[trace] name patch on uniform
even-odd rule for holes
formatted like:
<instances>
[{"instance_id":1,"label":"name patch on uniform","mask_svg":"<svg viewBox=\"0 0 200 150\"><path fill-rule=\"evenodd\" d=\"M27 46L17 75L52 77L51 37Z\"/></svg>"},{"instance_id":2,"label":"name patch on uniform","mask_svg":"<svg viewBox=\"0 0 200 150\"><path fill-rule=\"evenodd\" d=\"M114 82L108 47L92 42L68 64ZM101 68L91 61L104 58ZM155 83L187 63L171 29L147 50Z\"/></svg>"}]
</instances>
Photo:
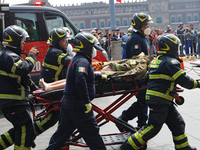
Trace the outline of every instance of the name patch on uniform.
<instances>
[{"instance_id":1,"label":"name patch on uniform","mask_svg":"<svg viewBox=\"0 0 200 150\"><path fill-rule=\"evenodd\" d=\"M83 67L79 67L78 70L78 72L85 72L85 68Z\"/></svg>"},{"instance_id":2,"label":"name patch on uniform","mask_svg":"<svg viewBox=\"0 0 200 150\"><path fill-rule=\"evenodd\" d=\"M135 49L139 49L139 45L135 45L134 48Z\"/></svg>"}]
</instances>

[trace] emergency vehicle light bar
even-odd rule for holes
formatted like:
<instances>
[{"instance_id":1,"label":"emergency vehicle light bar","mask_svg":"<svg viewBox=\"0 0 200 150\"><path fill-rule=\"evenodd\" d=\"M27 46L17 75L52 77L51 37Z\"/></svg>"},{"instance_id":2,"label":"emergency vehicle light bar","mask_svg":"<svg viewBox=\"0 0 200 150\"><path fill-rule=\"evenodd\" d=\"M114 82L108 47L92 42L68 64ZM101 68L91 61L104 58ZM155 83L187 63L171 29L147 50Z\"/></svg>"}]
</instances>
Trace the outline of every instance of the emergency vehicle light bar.
<instances>
[{"instance_id":1,"label":"emergency vehicle light bar","mask_svg":"<svg viewBox=\"0 0 200 150\"><path fill-rule=\"evenodd\" d=\"M35 0L34 5L39 6L41 6L45 4L41 1L36 1Z\"/></svg>"}]
</instances>

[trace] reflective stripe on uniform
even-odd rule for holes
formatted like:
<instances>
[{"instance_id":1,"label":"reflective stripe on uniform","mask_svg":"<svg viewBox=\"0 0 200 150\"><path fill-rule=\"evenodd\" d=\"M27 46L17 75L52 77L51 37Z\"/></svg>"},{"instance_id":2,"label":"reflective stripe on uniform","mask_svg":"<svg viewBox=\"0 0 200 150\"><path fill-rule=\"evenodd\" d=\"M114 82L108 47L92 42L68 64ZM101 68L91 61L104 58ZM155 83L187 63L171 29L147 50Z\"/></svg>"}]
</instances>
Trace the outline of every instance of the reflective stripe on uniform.
<instances>
[{"instance_id":1,"label":"reflective stripe on uniform","mask_svg":"<svg viewBox=\"0 0 200 150\"><path fill-rule=\"evenodd\" d=\"M179 144L175 144L175 148L178 149L180 149L188 146L189 144L189 142L187 140L185 143Z\"/></svg>"},{"instance_id":2,"label":"reflective stripe on uniform","mask_svg":"<svg viewBox=\"0 0 200 150\"><path fill-rule=\"evenodd\" d=\"M11 67L11 72L15 74L16 67L21 63L23 62L21 59L19 60L13 64L12 69Z\"/></svg>"},{"instance_id":3,"label":"reflective stripe on uniform","mask_svg":"<svg viewBox=\"0 0 200 150\"><path fill-rule=\"evenodd\" d=\"M16 144L14 147L14 150L31 150L31 147L18 146Z\"/></svg>"},{"instance_id":4,"label":"reflective stripe on uniform","mask_svg":"<svg viewBox=\"0 0 200 150\"><path fill-rule=\"evenodd\" d=\"M12 138L8 132L4 133L4 135L8 141L9 141L9 142L11 146L14 142Z\"/></svg>"},{"instance_id":5,"label":"reflective stripe on uniform","mask_svg":"<svg viewBox=\"0 0 200 150\"><path fill-rule=\"evenodd\" d=\"M174 81L174 79L170 76L163 74L155 74L157 75L150 74L149 77L149 79L162 79L172 81Z\"/></svg>"},{"instance_id":6,"label":"reflective stripe on uniform","mask_svg":"<svg viewBox=\"0 0 200 150\"><path fill-rule=\"evenodd\" d=\"M146 94L149 95L151 95L159 97L172 101L173 99L173 97L169 95L159 92L151 90L147 90Z\"/></svg>"},{"instance_id":7,"label":"reflective stripe on uniform","mask_svg":"<svg viewBox=\"0 0 200 150\"><path fill-rule=\"evenodd\" d=\"M154 125L149 125L151 126L147 126L140 134L140 137L142 137L148 132L154 128Z\"/></svg>"},{"instance_id":8,"label":"reflective stripe on uniform","mask_svg":"<svg viewBox=\"0 0 200 150\"><path fill-rule=\"evenodd\" d=\"M0 70L0 75L7 76L12 78L16 78L19 84L21 81L21 76L10 73L8 73L2 70Z\"/></svg>"},{"instance_id":9,"label":"reflective stripe on uniform","mask_svg":"<svg viewBox=\"0 0 200 150\"><path fill-rule=\"evenodd\" d=\"M48 64L44 62L43 62L42 66L46 67L47 68L53 69L54 70L58 70L58 67L53 65Z\"/></svg>"},{"instance_id":10,"label":"reflective stripe on uniform","mask_svg":"<svg viewBox=\"0 0 200 150\"><path fill-rule=\"evenodd\" d=\"M177 136L173 136L173 140L177 141L181 140L188 137L187 136L184 132L184 134Z\"/></svg>"},{"instance_id":11,"label":"reflective stripe on uniform","mask_svg":"<svg viewBox=\"0 0 200 150\"><path fill-rule=\"evenodd\" d=\"M39 128L41 132L45 131L43 127L42 126L48 121L52 118L52 114L49 114L48 117L47 116L44 120L40 121L41 120L37 121L36 120L36 124L38 128Z\"/></svg>"},{"instance_id":12,"label":"reflective stripe on uniform","mask_svg":"<svg viewBox=\"0 0 200 150\"><path fill-rule=\"evenodd\" d=\"M25 94L25 87L21 85L21 76L10 73L8 73L4 71L0 70L0 75L5 76L7 76L11 78L16 78L18 83L20 84L21 90L21 96L17 95L9 94L0 94L0 99L12 99L21 100L25 100L26 99Z\"/></svg>"},{"instance_id":13,"label":"reflective stripe on uniform","mask_svg":"<svg viewBox=\"0 0 200 150\"><path fill-rule=\"evenodd\" d=\"M62 64L61 63L62 58L66 56L68 54L63 53L62 54L58 56L58 61L57 59L58 64Z\"/></svg>"},{"instance_id":14,"label":"reflective stripe on uniform","mask_svg":"<svg viewBox=\"0 0 200 150\"><path fill-rule=\"evenodd\" d=\"M0 144L5 150L7 147L5 143L1 137L0 135Z\"/></svg>"},{"instance_id":15,"label":"reflective stripe on uniform","mask_svg":"<svg viewBox=\"0 0 200 150\"><path fill-rule=\"evenodd\" d=\"M172 78L175 80L181 75L185 73L181 68L180 70L173 75Z\"/></svg>"},{"instance_id":16,"label":"reflective stripe on uniform","mask_svg":"<svg viewBox=\"0 0 200 150\"><path fill-rule=\"evenodd\" d=\"M196 88L197 88L198 84L199 83L195 80L194 79L194 84L193 89Z\"/></svg>"},{"instance_id":17,"label":"reflective stripe on uniform","mask_svg":"<svg viewBox=\"0 0 200 150\"><path fill-rule=\"evenodd\" d=\"M58 68L58 69L55 75L55 81L58 81L60 79L58 78L64 66L62 65L61 64Z\"/></svg>"},{"instance_id":18,"label":"reflective stripe on uniform","mask_svg":"<svg viewBox=\"0 0 200 150\"><path fill-rule=\"evenodd\" d=\"M129 144L135 149L133 150L137 150L141 148L137 146L133 141L131 135L128 139Z\"/></svg>"},{"instance_id":19,"label":"reflective stripe on uniform","mask_svg":"<svg viewBox=\"0 0 200 150\"><path fill-rule=\"evenodd\" d=\"M36 61L31 57L27 57L24 59L31 61L34 66Z\"/></svg>"},{"instance_id":20,"label":"reflective stripe on uniform","mask_svg":"<svg viewBox=\"0 0 200 150\"><path fill-rule=\"evenodd\" d=\"M169 95L171 91L173 91L175 84L175 82L171 82L169 90L167 90L166 94Z\"/></svg>"},{"instance_id":21,"label":"reflective stripe on uniform","mask_svg":"<svg viewBox=\"0 0 200 150\"><path fill-rule=\"evenodd\" d=\"M145 144L145 142L140 135L140 133L136 132L134 135L138 141L141 145Z\"/></svg>"},{"instance_id":22,"label":"reflective stripe on uniform","mask_svg":"<svg viewBox=\"0 0 200 150\"><path fill-rule=\"evenodd\" d=\"M26 126L24 124L21 128L21 135L22 133L21 138L21 146L25 146L26 136Z\"/></svg>"},{"instance_id":23,"label":"reflective stripe on uniform","mask_svg":"<svg viewBox=\"0 0 200 150\"><path fill-rule=\"evenodd\" d=\"M116 63L115 62L116 69L117 71L121 71L122 69L121 70L121 65Z\"/></svg>"},{"instance_id":24,"label":"reflective stripe on uniform","mask_svg":"<svg viewBox=\"0 0 200 150\"><path fill-rule=\"evenodd\" d=\"M132 68L135 68L136 66L136 60L131 59L130 62Z\"/></svg>"},{"instance_id":25,"label":"reflective stripe on uniform","mask_svg":"<svg viewBox=\"0 0 200 150\"><path fill-rule=\"evenodd\" d=\"M9 94L0 94L0 99L9 99L22 100L27 100L26 97L21 96L17 95Z\"/></svg>"},{"instance_id":26,"label":"reflective stripe on uniform","mask_svg":"<svg viewBox=\"0 0 200 150\"><path fill-rule=\"evenodd\" d=\"M14 148L16 150L29 150L32 148L30 147L25 147L26 137L26 126L25 125L21 127L21 145L19 146L15 145Z\"/></svg>"}]
</instances>

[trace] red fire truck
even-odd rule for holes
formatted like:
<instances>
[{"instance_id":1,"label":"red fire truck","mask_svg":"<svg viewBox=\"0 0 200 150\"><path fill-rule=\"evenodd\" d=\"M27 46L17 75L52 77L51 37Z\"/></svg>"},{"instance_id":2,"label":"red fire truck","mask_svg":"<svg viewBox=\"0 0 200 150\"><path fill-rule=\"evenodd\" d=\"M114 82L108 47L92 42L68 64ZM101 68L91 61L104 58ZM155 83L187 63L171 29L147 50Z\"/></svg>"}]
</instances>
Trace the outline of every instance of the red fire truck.
<instances>
[{"instance_id":1,"label":"red fire truck","mask_svg":"<svg viewBox=\"0 0 200 150\"><path fill-rule=\"evenodd\" d=\"M55 8L38 5L41 3L36 2L37 5L21 5L10 6L7 4L0 4L0 42L2 42L2 35L3 31L7 26L12 25L17 25L21 27L27 31L30 37L26 40L26 43L24 47L24 51L27 52L31 47L36 46L40 53L39 54L37 58L37 61L35 66L31 73L31 74L33 81L37 83L39 80L39 74L42 67L42 63L49 46L47 42L51 29L59 27L67 27L72 31L71 38L72 38L79 32L81 32L67 16L59 10L55 9ZM107 54L105 50L101 48L97 47L96 55L97 56L93 58L93 62L99 61L103 62L107 61Z\"/></svg>"}]
</instances>

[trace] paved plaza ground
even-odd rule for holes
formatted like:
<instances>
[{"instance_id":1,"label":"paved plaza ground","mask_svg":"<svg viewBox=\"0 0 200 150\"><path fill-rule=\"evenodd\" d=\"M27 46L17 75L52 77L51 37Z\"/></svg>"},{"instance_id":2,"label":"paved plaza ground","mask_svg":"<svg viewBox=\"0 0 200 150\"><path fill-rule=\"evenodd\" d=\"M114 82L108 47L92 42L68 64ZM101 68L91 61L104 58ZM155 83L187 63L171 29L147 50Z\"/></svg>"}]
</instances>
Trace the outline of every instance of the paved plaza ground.
<instances>
[{"instance_id":1,"label":"paved plaza ground","mask_svg":"<svg viewBox=\"0 0 200 150\"><path fill-rule=\"evenodd\" d=\"M184 105L180 106L177 107L178 111L180 112L186 123L186 133L188 137L189 141L189 143L193 146L197 146L195 147L199 150L200 148L200 89L189 90L185 89L184 88L184 92L178 94L184 97L185 101ZM148 141L148 146L147 150L174 150L174 148L171 134L169 130L165 124L157 136ZM36 138L35 143L36 141L36 150L44 150L48 145L49 140L52 135L55 131L57 127L57 124ZM185 70L189 76L190 76L196 79L200 79L200 68L190 64L191 61L184 61ZM104 108L114 101L117 97L121 96L119 95L117 96L112 96L100 98L93 100L93 103L100 107L100 108ZM102 134L115 133L119 132L115 125L111 122L110 122L100 128L101 135ZM6 131L13 126L1 115L0 116L0 134ZM127 102L114 112L113 113L114 116L118 117L124 109L127 109L135 100L136 102L136 98L134 97ZM107 150L119 150L120 145L115 145L113 146L107 146ZM89 148L83 148L71 146L70 149L73 150L89 150ZM129 122L131 125L136 126L137 124L136 125L137 118ZM13 146L7 149L12 150ZM200 59L196 60L200 62Z\"/></svg>"}]
</instances>

